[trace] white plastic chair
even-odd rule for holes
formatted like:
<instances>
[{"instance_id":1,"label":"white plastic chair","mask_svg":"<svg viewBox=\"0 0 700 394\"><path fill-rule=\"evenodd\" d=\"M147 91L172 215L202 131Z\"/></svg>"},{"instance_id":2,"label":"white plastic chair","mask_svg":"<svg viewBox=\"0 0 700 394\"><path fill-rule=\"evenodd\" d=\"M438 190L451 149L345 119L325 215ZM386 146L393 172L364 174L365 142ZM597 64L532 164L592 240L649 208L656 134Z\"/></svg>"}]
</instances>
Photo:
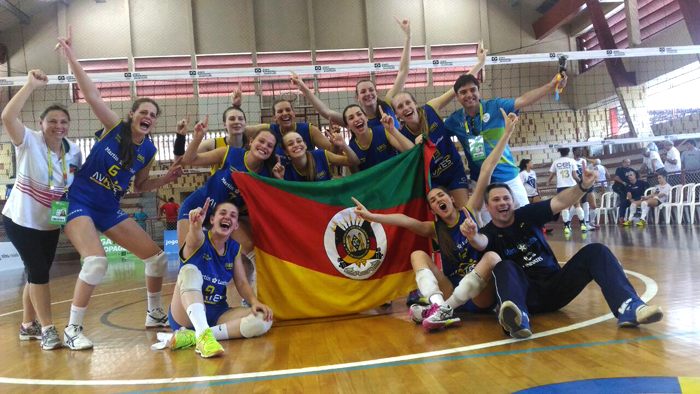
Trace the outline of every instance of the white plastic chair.
<instances>
[{"instance_id":1,"label":"white plastic chair","mask_svg":"<svg viewBox=\"0 0 700 394\"><path fill-rule=\"evenodd\" d=\"M683 212L683 218L685 218L686 212L686 207L688 214L688 220L691 225L694 224L694 220L696 212L696 208L700 205L700 196L697 194L700 193L700 184L692 184L692 188L689 189L685 201L682 206Z\"/></svg>"},{"instance_id":2,"label":"white plastic chair","mask_svg":"<svg viewBox=\"0 0 700 394\"><path fill-rule=\"evenodd\" d=\"M617 194L613 192L605 192L601 197L601 202L598 209L596 207L596 224L599 224L602 215L604 219L606 226L608 223L608 214L612 213L614 221L616 221L617 207Z\"/></svg>"},{"instance_id":3,"label":"white plastic chair","mask_svg":"<svg viewBox=\"0 0 700 394\"><path fill-rule=\"evenodd\" d=\"M665 214L665 223L670 224L671 217L673 208L682 204L682 198L683 196L681 192L683 185L678 185L671 187L668 202L663 203L658 206L656 212L655 217L655 221L658 225L660 215L663 210ZM680 207L676 209L680 211Z\"/></svg>"},{"instance_id":4,"label":"white plastic chair","mask_svg":"<svg viewBox=\"0 0 700 394\"><path fill-rule=\"evenodd\" d=\"M683 221L683 214L684 208L688 203L692 204L694 201L694 195L693 191L695 184L691 183L682 186L680 193L678 204L674 203L673 208L675 207L676 219L680 225Z\"/></svg>"}]
</instances>

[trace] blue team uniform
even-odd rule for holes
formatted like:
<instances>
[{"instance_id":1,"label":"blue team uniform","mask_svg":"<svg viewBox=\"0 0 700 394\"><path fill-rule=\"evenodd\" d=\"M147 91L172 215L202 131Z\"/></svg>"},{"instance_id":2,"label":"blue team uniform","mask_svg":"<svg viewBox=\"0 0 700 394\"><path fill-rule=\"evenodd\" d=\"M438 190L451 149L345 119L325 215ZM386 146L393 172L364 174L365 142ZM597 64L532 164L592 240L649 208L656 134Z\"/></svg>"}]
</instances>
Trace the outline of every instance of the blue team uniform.
<instances>
[{"instance_id":1,"label":"blue team uniform","mask_svg":"<svg viewBox=\"0 0 700 394\"><path fill-rule=\"evenodd\" d=\"M458 261L450 260L445 254L441 253L442 271L455 288L459 283L467 274L473 270L476 264L480 261L482 254L470 245L467 239L460 231L460 225L465 221L466 217L462 211L459 211L459 220L452 226L448 225L450 236L455 245ZM470 300L465 304L456 309L459 311L464 311L477 312L494 310L490 307L486 308L481 308L477 306ZM478 221L471 209L467 207L470 217L477 225L478 230ZM436 232L438 244L442 247L444 241L441 239L440 234Z\"/></svg>"},{"instance_id":2,"label":"blue team uniform","mask_svg":"<svg viewBox=\"0 0 700 394\"><path fill-rule=\"evenodd\" d=\"M448 190L463 189L468 189L469 187L461 157L454 143L447 134L447 131L439 114L431 105L426 104L424 107L428 129L429 140L436 145L436 151L430 162L431 182L431 187L440 186L446 187ZM404 124L399 131L411 141L414 141L416 137L421 134L416 134Z\"/></svg>"},{"instance_id":3,"label":"blue team uniform","mask_svg":"<svg viewBox=\"0 0 700 394\"><path fill-rule=\"evenodd\" d=\"M383 127L378 131L376 131L372 128L368 128L368 133L370 133L371 140L369 145L365 148L361 147L354 136L351 139L348 145L356 154L360 161L359 168L361 171L369 168L393 157L397 155L398 151L390 144L386 132Z\"/></svg>"},{"instance_id":4,"label":"blue team uniform","mask_svg":"<svg viewBox=\"0 0 700 394\"><path fill-rule=\"evenodd\" d=\"M311 151L310 152L316 164L316 170L317 172L315 181L326 181L331 180L330 168L328 158L328 151L320 149ZM288 161L285 166L285 172L284 179L290 181L307 181L299 172L291 161Z\"/></svg>"},{"instance_id":5,"label":"blue team uniform","mask_svg":"<svg viewBox=\"0 0 700 394\"><path fill-rule=\"evenodd\" d=\"M503 108L506 113L516 112L514 108L515 99L504 99L498 98L486 101L480 100L481 110L482 115L478 114L473 118L467 114L463 108L452 113L444 123L450 136L456 136L462 145L467 158L471 179L477 182L482 163L495 147L505 131L505 122L499 108ZM519 168L516 164L508 145L505 150L495 169L491 178L491 182L507 182L517 177L519 173ZM471 155L469 147L478 136L483 136L485 158L478 160L474 160Z\"/></svg>"},{"instance_id":6,"label":"blue team uniform","mask_svg":"<svg viewBox=\"0 0 700 394\"><path fill-rule=\"evenodd\" d=\"M135 154L132 169L122 169L122 161L118 154L122 133L131 133L126 123L120 122L100 136L103 130L96 132L97 140L81 169L76 173L67 198L69 205L67 222L81 216L90 216L97 229L102 232L106 231L130 217L119 208L120 199L126 192L134 175L143 168L150 168L158 150L147 136L140 144L133 144Z\"/></svg>"},{"instance_id":7,"label":"blue team uniform","mask_svg":"<svg viewBox=\"0 0 700 394\"><path fill-rule=\"evenodd\" d=\"M239 211L243 211L244 201L240 193L231 176L233 172L251 172L245 164L245 156L250 153L245 149L233 147L228 147L225 157L219 169L207 181L205 185L194 192L184 201L179 212L178 220L188 219L190 211L198 207L203 207L208 197L212 200L205 221L207 221L217 203L224 202L231 202L239 207ZM270 174L264 165L258 174L269 178Z\"/></svg>"},{"instance_id":8,"label":"blue team uniform","mask_svg":"<svg viewBox=\"0 0 700 394\"><path fill-rule=\"evenodd\" d=\"M390 115L394 120L394 127L399 131L400 125L396 116L390 103L382 100L378 100L378 105L381 107L385 114ZM384 127L381 121L381 116L378 109L376 116L372 118L368 118L368 126L377 132L384 131Z\"/></svg>"},{"instance_id":9,"label":"blue team uniform","mask_svg":"<svg viewBox=\"0 0 700 394\"><path fill-rule=\"evenodd\" d=\"M204 231L204 243L189 257L185 258L182 253L184 246L180 250L179 255L181 263L180 268L186 264L191 264L196 266L202 274L203 280L202 291L208 324L212 327L217 325L218 319L230 308L227 302L227 286L234 276L234 263L241 250L238 243L230 239L226 241L225 251L223 255L219 255L216 249L211 242L209 231ZM170 310L169 315L170 326L174 332L181 327L174 319Z\"/></svg>"},{"instance_id":10,"label":"blue team uniform","mask_svg":"<svg viewBox=\"0 0 700 394\"><path fill-rule=\"evenodd\" d=\"M301 136L305 143L309 151L313 150L316 148L312 141L311 132L311 123L295 123L295 127L292 131L297 133ZM280 126L279 124L270 124L270 129L276 137L277 141L277 146L274 153L282 158L286 159L286 154L284 151L283 142L283 137Z\"/></svg>"}]
</instances>

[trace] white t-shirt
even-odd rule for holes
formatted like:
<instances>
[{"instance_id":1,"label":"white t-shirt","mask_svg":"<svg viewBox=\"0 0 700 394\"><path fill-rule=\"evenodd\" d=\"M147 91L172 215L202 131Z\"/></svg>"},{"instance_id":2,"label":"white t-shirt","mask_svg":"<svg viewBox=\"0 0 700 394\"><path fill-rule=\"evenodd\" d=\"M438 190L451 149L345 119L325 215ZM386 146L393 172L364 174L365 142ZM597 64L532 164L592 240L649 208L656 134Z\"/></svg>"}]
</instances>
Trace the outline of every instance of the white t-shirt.
<instances>
[{"instance_id":1,"label":"white t-shirt","mask_svg":"<svg viewBox=\"0 0 700 394\"><path fill-rule=\"evenodd\" d=\"M648 173L652 173L664 167L664 163L661 160L659 153L655 151L650 151L649 157L643 157L643 164L648 168ZM653 167L651 166L653 162Z\"/></svg>"},{"instance_id":2,"label":"white t-shirt","mask_svg":"<svg viewBox=\"0 0 700 394\"><path fill-rule=\"evenodd\" d=\"M671 189L671 185L667 183L668 184L662 185L657 185L653 193L656 194L662 194L666 195L664 197L660 197L658 198L661 203L664 203L668 201L670 196Z\"/></svg>"},{"instance_id":3,"label":"white t-shirt","mask_svg":"<svg viewBox=\"0 0 700 394\"><path fill-rule=\"evenodd\" d=\"M575 160L567 157L563 157L558 159L553 162L550 168L550 172L556 174L557 182L557 188L559 188L575 186L577 183L572 174L577 171L578 165Z\"/></svg>"},{"instance_id":4,"label":"white t-shirt","mask_svg":"<svg viewBox=\"0 0 700 394\"><path fill-rule=\"evenodd\" d=\"M607 185L607 172L605 167L601 164L597 164L596 166L598 173L598 179L597 181L605 185Z\"/></svg>"},{"instance_id":5,"label":"white t-shirt","mask_svg":"<svg viewBox=\"0 0 700 394\"><path fill-rule=\"evenodd\" d=\"M538 195L537 186L537 177L535 171L531 170L532 171L522 170L519 175L522 182L525 188L528 197L534 197Z\"/></svg>"},{"instance_id":6,"label":"white t-shirt","mask_svg":"<svg viewBox=\"0 0 700 394\"><path fill-rule=\"evenodd\" d=\"M668 173L678 172L681 171L680 153L677 148L671 147L667 152L666 156L667 160L664 164L665 168ZM675 165L670 163L668 160L669 159L678 161Z\"/></svg>"},{"instance_id":7,"label":"white t-shirt","mask_svg":"<svg viewBox=\"0 0 700 394\"><path fill-rule=\"evenodd\" d=\"M63 167L61 155L51 152L54 190L50 190L48 177L49 173L48 166L47 148L42 131L34 131L25 127L25 133L23 141L16 148L16 162L17 174L14 186L2 212L16 224L21 226L43 231L59 229L57 225L49 224L51 202L59 200L64 193ZM64 138L64 150L68 146L65 157L66 169L69 173L67 179L68 186L72 183L75 171L79 168L82 160L82 155L78 145Z\"/></svg>"}]
</instances>

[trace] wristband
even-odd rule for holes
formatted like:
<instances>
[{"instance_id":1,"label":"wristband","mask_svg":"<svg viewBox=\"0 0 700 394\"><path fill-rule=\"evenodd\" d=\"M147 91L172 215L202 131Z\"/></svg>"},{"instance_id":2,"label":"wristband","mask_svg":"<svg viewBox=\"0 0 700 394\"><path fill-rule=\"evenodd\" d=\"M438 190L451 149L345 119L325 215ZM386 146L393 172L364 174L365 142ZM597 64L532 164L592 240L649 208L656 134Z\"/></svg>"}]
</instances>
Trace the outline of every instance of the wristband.
<instances>
[{"instance_id":1,"label":"wristband","mask_svg":"<svg viewBox=\"0 0 700 394\"><path fill-rule=\"evenodd\" d=\"M180 134L176 134L176 140L175 138L174 148L173 152L175 156L183 156L185 153L185 145L186 139L185 135Z\"/></svg>"},{"instance_id":2,"label":"wristband","mask_svg":"<svg viewBox=\"0 0 700 394\"><path fill-rule=\"evenodd\" d=\"M582 182L578 182L577 184L580 190L585 193L586 192L588 192L588 189L587 189L582 186Z\"/></svg>"}]
</instances>

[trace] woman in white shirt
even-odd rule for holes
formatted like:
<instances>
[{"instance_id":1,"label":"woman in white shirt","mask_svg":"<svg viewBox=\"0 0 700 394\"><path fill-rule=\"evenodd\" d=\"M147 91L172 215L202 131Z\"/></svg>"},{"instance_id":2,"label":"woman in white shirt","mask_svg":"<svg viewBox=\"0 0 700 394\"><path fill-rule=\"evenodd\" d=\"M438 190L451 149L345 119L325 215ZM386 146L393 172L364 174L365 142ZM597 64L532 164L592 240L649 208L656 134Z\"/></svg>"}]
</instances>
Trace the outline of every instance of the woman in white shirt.
<instances>
[{"instance_id":1,"label":"woman in white shirt","mask_svg":"<svg viewBox=\"0 0 700 394\"><path fill-rule=\"evenodd\" d=\"M73 179L73 174L81 162L81 152L77 145L65 138L71 125L68 111L60 105L52 105L43 111L38 124L42 131L34 131L26 127L18 117L23 107L35 89L47 85L48 79L43 71L33 70L28 73L28 81L13 97L1 113L2 121L16 150L16 182L2 213L5 231L22 258L27 274L27 285L24 289L23 300L23 319L19 335L21 340L40 339L43 350L50 350L62 347L62 343L52 320L49 281L49 273L55 254L59 236L61 219L65 222L67 208L60 200Z\"/></svg>"},{"instance_id":2,"label":"woman in white shirt","mask_svg":"<svg viewBox=\"0 0 700 394\"><path fill-rule=\"evenodd\" d=\"M532 170L532 163L530 159L522 159L519 164L520 172L519 176L525 188L529 202L532 203L540 201L540 199L537 187L537 177L535 171Z\"/></svg>"},{"instance_id":3,"label":"woman in white shirt","mask_svg":"<svg viewBox=\"0 0 700 394\"><path fill-rule=\"evenodd\" d=\"M663 174L658 174L657 176L658 184L654 190L650 195L642 197L640 201L635 201L630 207L630 217L631 219L636 211L636 205L641 205L641 217L637 224L637 225L641 227L645 224L647 215L650 207L658 207L659 205L668 201L670 196L671 185L667 181L667 176Z\"/></svg>"}]
</instances>

